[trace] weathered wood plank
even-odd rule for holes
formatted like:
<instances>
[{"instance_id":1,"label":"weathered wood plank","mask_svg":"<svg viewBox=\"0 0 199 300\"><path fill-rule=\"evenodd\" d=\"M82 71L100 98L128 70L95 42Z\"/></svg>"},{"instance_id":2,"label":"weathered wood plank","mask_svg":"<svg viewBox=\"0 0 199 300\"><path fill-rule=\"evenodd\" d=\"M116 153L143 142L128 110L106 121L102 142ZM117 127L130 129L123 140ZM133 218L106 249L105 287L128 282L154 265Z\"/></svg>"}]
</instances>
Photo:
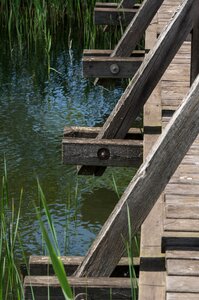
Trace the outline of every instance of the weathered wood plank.
<instances>
[{"instance_id":1,"label":"weathered wood plank","mask_svg":"<svg viewBox=\"0 0 199 300\"><path fill-rule=\"evenodd\" d=\"M70 138L68 137L79 138L96 138L96 137L99 133L101 131L101 127L86 127L70 126L72 127L65 126L64 131L64 135L63 133L64 138ZM143 129L141 128L131 128L125 137L125 139L134 140L143 140Z\"/></svg>"},{"instance_id":2,"label":"weathered wood plank","mask_svg":"<svg viewBox=\"0 0 199 300\"><path fill-rule=\"evenodd\" d=\"M116 206L112 214L103 227L82 264L77 271L77 276L109 276L120 258L124 249L123 239L119 240L120 235L127 240L128 232L127 215L127 204L129 208L132 220L132 234L135 234L151 210L163 190L179 164L198 134L199 128L199 109L198 105L199 89L199 75L191 87L188 94L164 131L148 156L145 162L141 167L132 181L127 188L122 197ZM106 256L106 267L101 263ZM112 247L113 243L115 245L114 249L115 253L113 256ZM178 144L178 151L175 150Z\"/></svg>"},{"instance_id":3,"label":"weathered wood plank","mask_svg":"<svg viewBox=\"0 0 199 300\"><path fill-rule=\"evenodd\" d=\"M176 231L184 232L182 231L193 232L199 232L199 219L165 219L164 222L164 230L167 231L173 231L178 232Z\"/></svg>"},{"instance_id":4,"label":"weathered wood plank","mask_svg":"<svg viewBox=\"0 0 199 300\"><path fill-rule=\"evenodd\" d=\"M168 276L167 279L167 292L176 292L183 293L181 292L188 293L199 293L199 277L187 276Z\"/></svg>"},{"instance_id":5,"label":"weathered wood plank","mask_svg":"<svg viewBox=\"0 0 199 300\"><path fill-rule=\"evenodd\" d=\"M124 137L131 126L132 122L137 116L163 74L187 35L191 30L193 25L192 20L192 5L194 0L184 1L182 5L168 26L159 38L153 50L151 50L145 58L143 63L137 72L105 123L102 130L99 134L97 138L124 138ZM89 173L87 168L81 168L80 174ZM152 1L146 0L144 7L150 4ZM98 172L97 168L95 169L90 169L90 173ZM163 0L154 2L160 5Z\"/></svg>"},{"instance_id":6,"label":"weathered wood plank","mask_svg":"<svg viewBox=\"0 0 199 300\"><path fill-rule=\"evenodd\" d=\"M33 276L46 275L53 275L54 273L50 258L47 256L30 256L29 263L29 275ZM60 258L65 268L67 276L72 276L74 272L75 272L77 268L82 262L84 258L85 257L75 256L68 257L64 256L60 257ZM128 257L122 257L115 269L111 275L111 277L129 277L129 262ZM139 268L140 260L137 256L135 259L134 257L132 262L134 267L138 269Z\"/></svg>"},{"instance_id":7,"label":"weathered wood plank","mask_svg":"<svg viewBox=\"0 0 199 300\"><path fill-rule=\"evenodd\" d=\"M112 8L106 7L107 8L101 7L95 7L94 10L94 21L96 25L108 25L115 26L120 25L127 26L135 16L139 9L139 7L133 8L118 8L110 7Z\"/></svg>"},{"instance_id":8,"label":"weathered wood plank","mask_svg":"<svg viewBox=\"0 0 199 300\"><path fill-rule=\"evenodd\" d=\"M166 300L198 300L199 298L199 293L167 293L166 296Z\"/></svg>"},{"instance_id":9,"label":"weathered wood plank","mask_svg":"<svg viewBox=\"0 0 199 300\"><path fill-rule=\"evenodd\" d=\"M190 203L190 205L189 202L186 204L166 204L165 211L166 209L166 217L170 219L198 219L199 217L199 203L197 204Z\"/></svg>"},{"instance_id":10,"label":"weathered wood plank","mask_svg":"<svg viewBox=\"0 0 199 300\"><path fill-rule=\"evenodd\" d=\"M180 194L189 195L199 196L199 186L197 185L178 184L169 184L166 188L165 192L168 194L177 195L182 195Z\"/></svg>"},{"instance_id":11,"label":"weathered wood plank","mask_svg":"<svg viewBox=\"0 0 199 300\"><path fill-rule=\"evenodd\" d=\"M92 166L119 166L117 167L124 166L122 167L132 166L136 167L141 165L143 160L143 145L142 141L124 140L116 140L118 139L111 140L103 139L101 140L97 139L93 139L65 138L62 140L63 160L64 164L76 165L80 164Z\"/></svg>"},{"instance_id":12,"label":"weathered wood plank","mask_svg":"<svg viewBox=\"0 0 199 300\"><path fill-rule=\"evenodd\" d=\"M163 209L163 200L161 196L144 222L141 228L140 253L141 259L141 266L139 276L139 300L163 300L165 297L165 265L164 256L161 260L157 258L161 255L161 237L163 229L162 215ZM161 127L161 84L159 83L149 98L144 107L144 127L159 126ZM154 45L157 39L157 25L158 19L156 14L147 30L145 36L145 44L147 48L153 48ZM145 132L144 139L144 158L148 154L158 137L158 135L155 135L149 132Z\"/></svg>"},{"instance_id":13,"label":"weathered wood plank","mask_svg":"<svg viewBox=\"0 0 199 300\"><path fill-rule=\"evenodd\" d=\"M170 276L199 276L199 260L183 259L167 259L167 265L166 263L167 270L167 274ZM188 250L187 252L189 252Z\"/></svg>"},{"instance_id":14,"label":"weathered wood plank","mask_svg":"<svg viewBox=\"0 0 199 300\"><path fill-rule=\"evenodd\" d=\"M101 49L84 49L83 54L83 56L94 57L92 56L96 57L94 56L100 57L104 57L104 56L106 57L111 56L111 55L113 51L114 50L108 49L109 50L105 49L107 50ZM134 50L131 55L130 57L143 57L146 55L144 54L150 52L146 50Z\"/></svg>"},{"instance_id":15,"label":"weathered wood plank","mask_svg":"<svg viewBox=\"0 0 199 300\"><path fill-rule=\"evenodd\" d=\"M137 44L140 40L142 36L152 20L157 11L163 2L163 0L158 0L151 2L151 0L145 0L142 5L135 17L133 19L130 23L121 39L120 40L113 52L112 56L125 56L127 57L131 55L131 53L135 48Z\"/></svg>"},{"instance_id":16,"label":"weathered wood plank","mask_svg":"<svg viewBox=\"0 0 199 300\"><path fill-rule=\"evenodd\" d=\"M195 260L199 260L199 251L177 251L173 250L175 251L166 251L166 259L183 259L190 260L188 259Z\"/></svg>"},{"instance_id":17,"label":"weathered wood plank","mask_svg":"<svg viewBox=\"0 0 199 300\"><path fill-rule=\"evenodd\" d=\"M121 6L125 8L132 8L135 4L136 0L122 0L122 1L119 6Z\"/></svg>"},{"instance_id":18,"label":"weathered wood plank","mask_svg":"<svg viewBox=\"0 0 199 300\"><path fill-rule=\"evenodd\" d=\"M195 9L194 22L194 26L192 32L192 39L191 58L191 75L190 79L191 83L195 80L196 77L199 73L199 53L198 48L199 50L199 19L198 15L199 7L199 2L197 1L195 1Z\"/></svg>"},{"instance_id":19,"label":"weathered wood plank","mask_svg":"<svg viewBox=\"0 0 199 300\"><path fill-rule=\"evenodd\" d=\"M118 300L127 299L131 300L131 280L128 278L84 278L68 277L68 281L72 288L75 296L83 292L85 295L82 299L97 299L95 300L109 299L111 294L111 299ZM39 300L48 299L48 295L50 292L50 300L57 300L58 298L64 300L64 297L58 281L55 276L27 276L24 281L25 299L28 300L32 300L32 290L34 295L35 299ZM137 281L134 281L135 288L137 285Z\"/></svg>"},{"instance_id":20,"label":"weathered wood plank","mask_svg":"<svg viewBox=\"0 0 199 300\"><path fill-rule=\"evenodd\" d=\"M128 78L133 77L135 73L136 73L143 61L143 57L129 57L125 58L119 57L113 58L115 57L98 57L94 56L96 57L84 57L83 60L83 76L86 77L97 78L95 77L106 78Z\"/></svg>"}]
</instances>

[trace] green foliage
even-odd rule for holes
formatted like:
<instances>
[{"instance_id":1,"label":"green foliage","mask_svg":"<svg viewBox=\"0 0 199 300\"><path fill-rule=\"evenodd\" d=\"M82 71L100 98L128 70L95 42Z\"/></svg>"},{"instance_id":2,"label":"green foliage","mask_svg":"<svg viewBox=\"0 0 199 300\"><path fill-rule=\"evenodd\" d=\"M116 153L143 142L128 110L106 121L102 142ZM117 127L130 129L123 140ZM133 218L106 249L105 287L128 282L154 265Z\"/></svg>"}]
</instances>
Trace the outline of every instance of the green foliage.
<instances>
[{"instance_id":1,"label":"green foliage","mask_svg":"<svg viewBox=\"0 0 199 300\"><path fill-rule=\"evenodd\" d=\"M16 244L18 232L20 216L20 210L22 198L23 190L21 190L20 198L19 203L19 207L20 208L16 209L14 199L10 200L8 192L8 185L6 164L4 162L4 176L2 180L2 194L0 202L0 300L23 299L23 286L21 278L20 271L17 265L15 256Z\"/></svg>"}]
</instances>

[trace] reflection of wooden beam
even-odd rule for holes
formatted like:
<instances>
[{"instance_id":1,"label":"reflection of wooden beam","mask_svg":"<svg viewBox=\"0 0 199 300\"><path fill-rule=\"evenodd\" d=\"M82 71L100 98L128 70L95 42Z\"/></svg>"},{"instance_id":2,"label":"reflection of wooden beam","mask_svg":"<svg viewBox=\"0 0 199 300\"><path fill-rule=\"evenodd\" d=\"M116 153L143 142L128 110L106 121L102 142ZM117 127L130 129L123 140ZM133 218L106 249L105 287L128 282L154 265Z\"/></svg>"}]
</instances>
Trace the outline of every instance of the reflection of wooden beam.
<instances>
[{"instance_id":1,"label":"reflection of wooden beam","mask_svg":"<svg viewBox=\"0 0 199 300\"><path fill-rule=\"evenodd\" d=\"M119 57L114 58L110 57L98 57L94 56L96 57L84 57L83 60L83 73L84 77L97 78L95 77L106 78L128 78L133 77L143 61L143 57L129 57L125 58Z\"/></svg>"},{"instance_id":2,"label":"reflection of wooden beam","mask_svg":"<svg viewBox=\"0 0 199 300\"><path fill-rule=\"evenodd\" d=\"M94 20L96 25L115 25L113 26L119 25L123 25L125 26L129 24L137 12L139 8L139 6L134 7L136 8L117 8L111 7L95 7L94 12Z\"/></svg>"},{"instance_id":3,"label":"reflection of wooden beam","mask_svg":"<svg viewBox=\"0 0 199 300\"><path fill-rule=\"evenodd\" d=\"M140 166L142 162L143 150L143 145L142 141L122 140L107 140L105 139L101 140L85 138L64 138L62 142L63 148L63 162L66 164L76 165L81 164L88 165L109 166L126 167L130 166L132 167L136 167Z\"/></svg>"}]
</instances>

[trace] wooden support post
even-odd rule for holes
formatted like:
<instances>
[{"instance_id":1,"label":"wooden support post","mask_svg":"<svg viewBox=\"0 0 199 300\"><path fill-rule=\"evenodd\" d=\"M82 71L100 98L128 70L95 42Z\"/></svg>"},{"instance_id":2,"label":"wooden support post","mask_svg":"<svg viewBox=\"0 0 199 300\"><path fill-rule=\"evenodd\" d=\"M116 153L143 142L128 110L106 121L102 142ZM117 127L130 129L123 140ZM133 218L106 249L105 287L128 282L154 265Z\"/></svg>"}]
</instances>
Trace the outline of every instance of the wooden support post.
<instances>
[{"instance_id":1,"label":"wooden support post","mask_svg":"<svg viewBox=\"0 0 199 300\"><path fill-rule=\"evenodd\" d=\"M76 272L76 276L109 276L119 261L125 248L124 240L128 239L127 207L129 209L131 218L131 230L133 235L137 232L154 205L191 145L199 133L199 108L198 104L199 94L199 74L189 92L179 108L174 115L147 157L145 162L141 167L134 178L129 185L96 239L85 258L83 262ZM190 2L190 0L186 0L184 4Z\"/></svg>"},{"instance_id":2,"label":"wooden support post","mask_svg":"<svg viewBox=\"0 0 199 300\"><path fill-rule=\"evenodd\" d=\"M130 56L132 52L135 48L137 44L140 40L145 31L149 25L154 16L164 0L159 0L153 1L149 0L145 0L135 17L131 22L127 28L124 34L117 45L112 54L112 58L114 56Z\"/></svg>"},{"instance_id":3,"label":"wooden support post","mask_svg":"<svg viewBox=\"0 0 199 300\"><path fill-rule=\"evenodd\" d=\"M194 24L192 32L192 41L191 58L191 85L199 73L199 1L197 1L196 0L195 5Z\"/></svg>"},{"instance_id":4,"label":"wooden support post","mask_svg":"<svg viewBox=\"0 0 199 300\"><path fill-rule=\"evenodd\" d=\"M104 138L108 139L111 138L124 138L132 123L138 115L144 105L175 55L190 31L193 29L193 6L194 0L186 0L172 19L169 24L160 36L154 48L149 52L141 66L133 78L105 123L97 138L101 139ZM101 174L105 171L94 167L90 168L86 167L81 167L79 170L79 174Z\"/></svg>"}]
</instances>

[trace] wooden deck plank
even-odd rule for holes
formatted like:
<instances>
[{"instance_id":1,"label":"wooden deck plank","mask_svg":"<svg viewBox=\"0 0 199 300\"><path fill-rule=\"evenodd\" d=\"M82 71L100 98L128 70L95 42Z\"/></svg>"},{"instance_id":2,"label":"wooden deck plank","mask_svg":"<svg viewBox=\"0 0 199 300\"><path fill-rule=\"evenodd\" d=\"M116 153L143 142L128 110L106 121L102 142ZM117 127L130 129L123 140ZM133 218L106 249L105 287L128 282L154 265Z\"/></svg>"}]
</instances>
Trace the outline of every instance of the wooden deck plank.
<instances>
[{"instance_id":1,"label":"wooden deck plank","mask_svg":"<svg viewBox=\"0 0 199 300\"><path fill-rule=\"evenodd\" d=\"M199 293L199 277L191 276L167 276L167 281L166 286L167 292L182 293Z\"/></svg>"},{"instance_id":2,"label":"wooden deck plank","mask_svg":"<svg viewBox=\"0 0 199 300\"><path fill-rule=\"evenodd\" d=\"M167 293L166 296L166 300L198 300L199 298L199 293Z\"/></svg>"},{"instance_id":3,"label":"wooden deck plank","mask_svg":"<svg viewBox=\"0 0 199 300\"><path fill-rule=\"evenodd\" d=\"M199 276L199 260L193 259L195 260L189 259L167 259L167 263L166 265L167 271L167 275L170 276ZM189 252L188 250L187 252Z\"/></svg>"}]
</instances>

